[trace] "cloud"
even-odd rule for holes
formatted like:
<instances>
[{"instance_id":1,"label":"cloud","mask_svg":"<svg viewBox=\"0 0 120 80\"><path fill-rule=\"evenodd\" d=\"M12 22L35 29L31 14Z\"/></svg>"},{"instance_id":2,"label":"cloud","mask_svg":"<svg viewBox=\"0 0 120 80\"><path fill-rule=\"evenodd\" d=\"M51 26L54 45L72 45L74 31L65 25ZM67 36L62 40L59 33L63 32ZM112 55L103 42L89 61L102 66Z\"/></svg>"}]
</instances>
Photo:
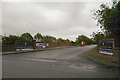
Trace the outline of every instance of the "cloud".
<instances>
[{"instance_id":1,"label":"cloud","mask_svg":"<svg viewBox=\"0 0 120 80\"><path fill-rule=\"evenodd\" d=\"M0 3L0 36L2 33L2 3Z\"/></svg>"},{"instance_id":2,"label":"cloud","mask_svg":"<svg viewBox=\"0 0 120 80\"><path fill-rule=\"evenodd\" d=\"M54 2L30 2L32 3L26 2L4 2L2 7L3 19L2 17L3 25L3 33L19 35L25 32L29 32L33 35L39 32L40 33L41 33L44 35L49 35L54 36L58 38L61 37L65 39L69 38L67 39L75 40L76 38L79 34L83 34L89 36L92 32L97 30L100 27L96 27L96 21L92 19L92 15L91 10L96 9L98 9L100 3L95 3L73 2L58 2L60 3Z\"/></svg>"}]
</instances>

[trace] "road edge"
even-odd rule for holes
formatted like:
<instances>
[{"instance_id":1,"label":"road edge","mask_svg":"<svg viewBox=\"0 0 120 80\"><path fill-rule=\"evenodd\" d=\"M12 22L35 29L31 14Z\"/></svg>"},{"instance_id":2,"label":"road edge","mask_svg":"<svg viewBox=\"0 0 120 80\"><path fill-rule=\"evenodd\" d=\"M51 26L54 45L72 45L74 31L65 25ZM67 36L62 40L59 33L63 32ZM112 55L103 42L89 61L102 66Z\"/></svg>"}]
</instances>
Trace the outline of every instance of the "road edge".
<instances>
[{"instance_id":1,"label":"road edge","mask_svg":"<svg viewBox=\"0 0 120 80\"><path fill-rule=\"evenodd\" d=\"M89 54L91 53L93 49L96 49L94 48L88 52L86 56L89 58L87 59L91 59L90 60L100 64L103 65L110 67L119 68L120 68L120 66L113 65L107 64L104 63L92 58Z\"/></svg>"},{"instance_id":2,"label":"road edge","mask_svg":"<svg viewBox=\"0 0 120 80\"><path fill-rule=\"evenodd\" d=\"M70 48L74 46L65 46L63 47L59 47L49 48L45 48L32 50L20 51L7 52L2 52L0 55L4 55L15 54L24 53L33 52L42 51L49 50L53 50L65 48Z\"/></svg>"}]
</instances>

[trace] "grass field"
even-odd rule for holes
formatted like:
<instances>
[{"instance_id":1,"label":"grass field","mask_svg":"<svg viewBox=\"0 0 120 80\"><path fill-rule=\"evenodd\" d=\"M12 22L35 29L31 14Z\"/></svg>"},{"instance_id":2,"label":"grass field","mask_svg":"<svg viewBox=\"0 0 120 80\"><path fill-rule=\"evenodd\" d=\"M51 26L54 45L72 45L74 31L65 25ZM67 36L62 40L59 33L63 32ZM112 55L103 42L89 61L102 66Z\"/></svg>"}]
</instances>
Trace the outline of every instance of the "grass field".
<instances>
[{"instance_id":1,"label":"grass field","mask_svg":"<svg viewBox=\"0 0 120 80\"><path fill-rule=\"evenodd\" d=\"M92 50L87 54L88 58L89 58L94 61L99 63L104 64L109 66L120 67L119 63L120 65L120 61L119 57L115 56L107 55L103 54L99 54L97 50L97 47Z\"/></svg>"}]
</instances>

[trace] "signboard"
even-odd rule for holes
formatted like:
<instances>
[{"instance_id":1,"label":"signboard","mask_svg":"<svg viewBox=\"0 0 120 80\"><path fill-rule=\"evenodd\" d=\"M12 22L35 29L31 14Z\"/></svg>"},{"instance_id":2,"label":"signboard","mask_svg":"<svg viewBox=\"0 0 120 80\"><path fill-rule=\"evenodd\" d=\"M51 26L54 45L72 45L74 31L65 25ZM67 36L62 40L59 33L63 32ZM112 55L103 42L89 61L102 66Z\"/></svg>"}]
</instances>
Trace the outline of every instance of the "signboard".
<instances>
[{"instance_id":1,"label":"signboard","mask_svg":"<svg viewBox=\"0 0 120 80\"><path fill-rule=\"evenodd\" d=\"M37 42L36 44L36 48L45 48L45 43Z\"/></svg>"},{"instance_id":2,"label":"signboard","mask_svg":"<svg viewBox=\"0 0 120 80\"><path fill-rule=\"evenodd\" d=\"M33 41L29 41L25 40L27 41L23 41L19 40L21 41L16 41L15 45L16 43L16 51L29 50L33 50L34 46L34 42Z\"/></svg>"},{"instance_id":3,"label":"signboard","mask_svg":"<svg viewBox=\"0 0 120 80\"><path fill-rule=\"evenodd\" d=\"M46 42L46 46L49 46L48 42L47 44Z\"/></svg>"},{"instance_id":4,"label":"signboard","mask_svg":"<svg viewBox=\"0 0 120 80\"><path fill-rule=\"evenodd\" d=\"M113 55L114 42L114 39L101 39L99 42L99 53L111 55Z\"/></svg>"}]
</instances>

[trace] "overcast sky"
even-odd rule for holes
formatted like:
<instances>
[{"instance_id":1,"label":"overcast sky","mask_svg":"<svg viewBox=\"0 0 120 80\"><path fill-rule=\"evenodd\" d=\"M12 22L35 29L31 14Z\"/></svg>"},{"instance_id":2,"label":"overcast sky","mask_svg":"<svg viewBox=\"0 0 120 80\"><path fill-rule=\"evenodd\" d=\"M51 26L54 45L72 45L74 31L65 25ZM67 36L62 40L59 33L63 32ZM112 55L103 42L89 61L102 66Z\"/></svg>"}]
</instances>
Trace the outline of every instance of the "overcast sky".
<instances>
[{"instance_id":1,"label":"overcast sky","mask_svg":"<svg viewBox=\"0 0 120 80\"><path fill-rule=\"evenodd\" d=\"M100 27L96 26L96 22L93 18L93 15L91 11L95 9L97 10L99 7L101 3L99 2L5 2L3 3L2 4L2 32L3 36L6 32L7 35L11 34L16 35L20 35L23 33L28 32L35 36L36 33L40 33L43 35L48 35L53 36L59 38L67 39L67 38L74 41L77 37L79 35L83 35L81 34L88 36L89 38L91 33L96 31L100 29L98 28Z\"/></svg>"}]
</instances>

